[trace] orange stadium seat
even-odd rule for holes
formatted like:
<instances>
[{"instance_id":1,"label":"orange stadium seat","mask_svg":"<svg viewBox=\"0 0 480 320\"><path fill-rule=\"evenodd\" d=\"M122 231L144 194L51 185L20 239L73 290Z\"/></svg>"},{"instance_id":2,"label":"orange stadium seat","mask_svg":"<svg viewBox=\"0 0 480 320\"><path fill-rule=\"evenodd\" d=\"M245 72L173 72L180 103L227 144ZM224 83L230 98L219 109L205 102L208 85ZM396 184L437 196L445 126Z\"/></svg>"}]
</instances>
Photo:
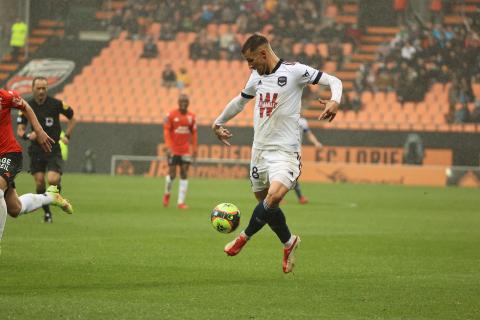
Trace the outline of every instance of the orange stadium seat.
<instances>
[{"instance_id":1,"label":"orange stadium seat","mask_svg":"<svg viewBox=\"0 0 480 320\"><path fill-rule=\"evenodd\" d=\"M161 74L167 63L171 64L174 70L178 71L181 67L186 67L192 79L192 85L182 91L190 95L191 101L191 110L197 113L199 125L209 125L231 99L239 94L251 73L245 61L209 60L190 60L188 54L190 43L197 37L195 32L178 32L176 41L157 41L159 52L159 59L140 59L144 42L128 40L124 31L119 38L112 40L74 79L58 96L77 107L79 118L83 121L108 121L150 123L161 123L166 112L176 107L178 95L181 91L176 88L166 89L161 85ZM419 130L445 130L448 126L445 121L445 115L448 110L448 85L434 84L427 93L424 102L399 104L395 92L380 92L373 94L367 91L361 94L362 110L358 112L346 111L338 113L335 123L318 125L327 128L373 129L380 130L408 130L412 128ZM352 90L352 81L358 63L354 58L348 67L338 70L335 62L328 61L322 70L338 76L344 80L344 91ZM249 103L243 112L237 116L234 123L243 126L252 126L253 103ZM304 48L309 56L319 51L323 56L328 57L328 45L324 43L307 43ZM209 24L206 28L208 34L214 36L227 32L229 24ZM161 29L161 24L145 22L146 32L157 39ZM379 27L369 28L373 35L396 34L398 28ZM315 95L330 95L329 90L315 86L311 88ZM455 126L455 130L470 132L477 130L478 126ZM314 109L306 109L304 113L312 119L317 117L319 112ZM348 56L352 55L352 44L343 44L344 53ZM243 43L248 34L236 34L237 40ZM302 44L296 43L293 47L294 54L298 54ZM476 95L480 96L480 84L474 84L473 88ZM329 6L331 16L337 16L337 7ZM270 25L263 30L267 33L274 27Z\"/></svg>"}]
</instances>

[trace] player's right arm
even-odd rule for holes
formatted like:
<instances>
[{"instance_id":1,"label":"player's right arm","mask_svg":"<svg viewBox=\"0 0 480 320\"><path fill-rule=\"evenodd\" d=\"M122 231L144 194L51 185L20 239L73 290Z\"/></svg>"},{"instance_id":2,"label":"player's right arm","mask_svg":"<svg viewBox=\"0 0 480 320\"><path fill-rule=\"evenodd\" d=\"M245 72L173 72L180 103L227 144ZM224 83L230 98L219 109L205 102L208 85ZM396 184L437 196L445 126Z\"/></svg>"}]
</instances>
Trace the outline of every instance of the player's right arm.
<instances>
[{"instance_id":1,"label":"player's right arm","mask_svg":"<svg viewBox=\"0 0 480 320\"><path fill-rule=\"evenodd\" d=\"M320 71L307 65L299 63L294 65L294 71L297 74L299 83L302 85L312 84L315 85L317 84L322 85L329 86L331 91L332 95L330 100L319 100L324 105L324 109L322 113L319 118L319 120L325 120L332 121L334 118L339 108L342 95L343 86L341 80L336 77Z\"/></svg>"},{"instance_id":2,"label":"player's right arm","mask_svg":"<svg viewBox=\"0 0 480 320\"><path fill-rule=\"evenodd\" d=\"M16 92L0 89L0 104L2 108L13 108L21 110L25 115L29 122L30 122L35 133L35 137L37 141L40 145L46 152L50 152L52 148L52 143L54 143L54 140L48 136L41 126L33 110L27 102L19 96Z\"/></svg>"},{"instance_id":3,"label":"player's right arm","mask_svg":"<svg viewBox=\"0 0 480 320\"><path fill-rule=\"evenodd\" d=\"M224 124L241 112L249 101L255 97L256 92L257 76L256 72L252 72L252 73L245 87L239 95L231 100L224 109L220 116L216 119L212 125L212 129L216 135L219 140L226 145L230 146L230 142L228 140L233 136L231 132L223 126Z\"/></svg>"}]
</instances>

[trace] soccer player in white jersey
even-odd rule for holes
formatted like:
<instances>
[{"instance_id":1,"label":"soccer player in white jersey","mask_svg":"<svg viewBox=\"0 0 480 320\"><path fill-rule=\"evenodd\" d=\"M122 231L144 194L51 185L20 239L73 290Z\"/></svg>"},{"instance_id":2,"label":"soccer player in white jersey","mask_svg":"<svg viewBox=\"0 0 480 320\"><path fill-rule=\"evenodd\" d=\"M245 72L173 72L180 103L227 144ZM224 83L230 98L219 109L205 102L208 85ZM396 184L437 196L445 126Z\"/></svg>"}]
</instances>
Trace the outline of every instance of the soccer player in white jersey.
<instances>
[{"instance_id":1,"label":"soccer player in white jersey","mask_svg":"<svg viewBox=\"0 0 480 320\"><path fill-rule=\"evenodd\" d=\"M254 136L250 169L250 178L254 194L259 202L254 210L248 226L232 241L225 246L224 252L231 257L238 254L248 240L267 223L284 245L283 272L288 273L292 271L294 266L294 253L300 241L300 237L291 233L286 223L285 215L280 208L279 204L288 191L293 188L300 173L301 164L300 159L300 134L299 125L302 91L307 84L319 84L331 86L332 98L325 102L325 109L318 119L332 121L338 111L342 93L342 82L337 78L300 63L289 63L282 60L274 53L266 37L256 33L247 39L242 48L242 53L252 71L249 80L240 94L229 102L219 117L214 121L212 128L218 139L228 146L232 133L223 125L229 120L242 111L249 100L256 98L254 113Z\"/></svg>"},{"instance_id":2,"label":"soccer player in white jersey","mask_svg":"<svg viewBox=\"0 0 480 320\"><path fill-rule=\"evenodd\" d=\"M316 149L321 149L322 145L318 140L311 130L310 130L307 119L303 117L299 119L300 141L304 140L303 139L303 135L305 134L310 142L314 145ZM308 202L308 198L307 198L303 195L301 189L300 184L297 180L297 182L295 185L294 190L300 204L307 204Z\"/></svg>"}]
</instances>

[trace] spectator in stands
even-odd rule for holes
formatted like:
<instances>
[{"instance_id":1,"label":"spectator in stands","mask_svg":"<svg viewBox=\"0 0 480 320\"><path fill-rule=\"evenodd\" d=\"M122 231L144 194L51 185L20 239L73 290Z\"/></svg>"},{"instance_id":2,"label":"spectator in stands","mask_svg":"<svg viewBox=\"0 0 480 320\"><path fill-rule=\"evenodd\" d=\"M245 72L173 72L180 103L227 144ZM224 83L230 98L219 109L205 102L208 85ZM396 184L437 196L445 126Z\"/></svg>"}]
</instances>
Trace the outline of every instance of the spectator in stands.
<instances>
[{"instance_id":1,"label":"spectator in stands","mask_svg":"<svg viewBox=\"0 0 480 320\"><path fill-rule=\"evenodd\" d=\"M334 38L338 37L338 34L335 28L335 24L334 20L328 19L326 19L325 23L321 26L320 35L325 42L329 42L333 40Z\"/></svg>"},{"instance_id":2,"label":"spectator in stands","mask_svg":"<svg viewBox=\"0 0 480 320\"><path fill-rule=\"evenodd\" d=\"M376 82L376 72L374 68L370 67L367 75L365 81L366 79L366 89L373 93L377 92L378 90Z\"/></svg>"},{"instance_id":3,"label":"spectator in stands","mask_svg":"<svg viewBox=\"0 0 480 320\"><path fill-rule=\"evenodd\" d=\"M378 68L377 70L376 81L376 85L379 91L385 92L392 91L394 86L394 80L392 76L392 72L387 67L384 63L381 63Z\"/></svg>"},{"instance_id":4,"label":"spectator in stands","mask_svg":"<svg viewBox=\"0 0 480 320\"><path fill-rule=\"evenodd\" d=\"M398 25L402 25L405 24L406 20L406 13L408 1L406 0L393 0L393 6L397 19L397 23Z\"/></svg>"},{"instance_id":5,"label":"spectator in stands","mask_svg":"<svg viewBox=\"0 0 480 320\"><path fill-rule=\"evenodd\" d=\"M467 104L460 104L461 107L455 111L454 116L454 123L465 123L469 122L470 118L470 114Z\"/></svg>"},{"instance_id":6,"label":"spectator in stands","mask_svg":"<svg viewBox=\"0 0 480 320\"><path fill-rule=\"evenodd\" d=\"M310 60L308 62L309 65L318 69L323 69L325 63L324 62L325 59L324 58L321 53L320 49L317 45L315 52L312 56L309 57Z\"/></svg>"},{"instance_id":7,"label":"spectator in stands","mask_svg":"<svg viewBox=\"0 0 480 320\"><path fill-rule=\"evenodd\" d=\"M152 37L150 35L146 40L143 47L143 52L141 56L141 58L156 58L158 55L158 51L157 44L154 42Z\"/></svg>"},{"instance_id":8,"label":"spectator in stands","mask_svg":"<svg viewBox=\"0 0 480 320\"><path fill-rule=\"evenodd\" d=\"M401 50L401 55L402 59L407 60L405 61L411 62L415 56L416 52L416 48L408 41L407 41Z\"/></svg>"},{"instance_id":9,"label":"spectator in stands","mask_svg":"<svg viewBox=\"0 0 480 320\"><path fill-rule=\"evenodd\" d=\"M121 10L116 10L110 22L109 29L111 36L116 39L122 30L123 19Z\"/></svg>"},{"instance_id":10,"label":"spectator in stands","mask_svg":"<svg viewBox=\"0 0 480 320\"><path fill-rule=\"evenodd\" d=\"M233 26L229 25L226 32L220 35L219 41L220 53L221 57L226 58L224 59L229 59L232 54L231 48L235 49L234 48L234 44L236 40L235 37L235 33L234 35L232 27Z\"/></svg>"},{"instance_id":11,"label":"spectator in stands","mask_svg":"<svg viewBox=\"0 0 480 320\"><path fill-rule=\"evenodd\" d=\"M222 23L224 23L231 24L235 22L235 12L232 6L226 5L221 9L221 13L220 14Z\"/></svg>"},{"instance_id":12,"label":"spectator in stands","mask_svg":"<svg viewBox=\"0 0 480 320\"><path fill-rule=\"evenodd\" d=\"M413 165L422 165L424 157L424 150L423 143L421 137L417 134L408 134L404 147L403 156L403 163Z\"/></svg>"},{"instance_id":13,"label":"spectator in stands","mask_svg":"<svg viewBox=\"0 0 480 320\"><path fill-rule=\"evenodd\" d=\"M352 44L352 52L356 52L358 47L359 46L362 34L357 24L351 24L346 28L345 33L345 41Z\"/></svg>"},{"instance_id":14,"label":"spectator in stands","mask_svg":"<svg viewBox=\"0 0 480 320\"><path fill-rule=\"evenodd\" d=\"M349 110L357 112L361 109L361 100L359 96L356 92L352 92L350 93L344 93L342 96L342 102L341 100L342 109L347 110Z\"/></svg>"},{"instance_id":15,"label":"spectator in stands","mask_svg":"<svg viewBox=\"0 0 480 320\"><path fill-rule=\"evenodd\" d=\"M191 82L191 78L186 68L182 67L182 69L181 67L177 76L177 87L181 89L185 88L190 86Z\"/></svg>"},{"instance_id":16,"label":"spectator in stands","mask_svg":"<svg viewBox=\"0 0 480 320\"><path fill-rule=\"evenodd\" d=\"M191 15L185 15L180 17L181 21L180 24L179 31L188 32L194 32L196 27L195 23Z\"/></svg>"},{"instance_id":17,"label":"spectator in stands","mask_svg":"<svg viewBox=\"0 0 480 320\"><path fill-rule=\"evenodd\" d=\"M237 34L238 33L243 34L247 32L248 20L246 13L241 13L237 18L235 23L236 25Z\"/></svg>"},{"instance_id":18,"label":"spectator in stands","mask_svg":"<svg viewBox=\"0 0 480 320\"><path fill-rule=\"evenodd\" d=\"M202 50L200 42L200 36L201 35L197 34L194 40L189 46L189 57L190 59L195 61L199 59L200 59Z\"/></svg>"},{"instance_id":19,"label":"spectator in stands","mask_svg":"<svg viewBox=\"0 0 480 320\"><path fill-rule=\"evenodd\" d=\"M301 42L299 46L299 49L297 55L296 53L296 58L299 62L310 65L311 59L311 58L306 52L306 47L304 42Z\"/></svg>"},{"instance_id":20,"label":"spectator in stands","mask_svg":"<svg viewBox=\"0 0 480 320\"><path fill-rule=\"evenodd\" d=\"M138 22L136 17L131 9L127 9L124 14L123 19L123 29L127 31L128 33L128 39L135 40L139 39L139 27Z\"/></svg>"},{"instance_id":21,"label":"spectator in stands","mask_svg":"<svg viewBox=\"0 0 480 320\"><path fill-rule=\"evenodd\" d=\"M162 24L162 29L161 27L159 39L165 41L171 41L175 39L176 35L175 31L171 23L170 22L166 22Z\"/></svg>"},{"instance_id":22,"label":"spectator in stands","mask_svg":"<svg viewBox=\"0 0 480 320\"><path fill-rule=\"evenodd\" d=\"M334 38L334 40L328 44L328 56L327 58L328 60L336 62L336 65L337 69L341 69L343 64L344 58L343 47L341 43L340 42L339 38Z\"/></svg>"},{"instance_id":23,"label":"spectator in stands","mask_svg":"<svg viewBox=\"0 0 480 320\"><path fill-rule=\"evenodd\" d=\"M369 72L369 66L366 64L361 64L359 68L356 73L356 76L354 82L354 88L357 93L360 94L363 92L366 86L366 78Z\"/></svg>"},{"instance_id":24,"label":"spectator in stands","mask_svg":"<svg viewBox=\"0 0 480 320\"><path fill-rule=\"evenodd\" d=\"M480 123L480 100L476 100L474 108L470 116L470 118L471 122L476 123Z\"/></svg>"},{"instance_id":25,"label":"spectator in stands","mask_svg":"<svg viewBox=\"0 0 480 320\"><path fill-rule=\"evenodd\" d=\"M17 18L15 22L11 27L11 34L10 45L12 49L12 53L11 53L13 61L19 61L21 50L25 47L26 41L28 34L28 25L19 18Z\"/></svg>"},{"instance_id":26,"label":"spectator in stands","mask_svg":"<svg viewBox=\"0 0 480 320\"><path fill-rule=\"evenodd\" d=\"M441 23L442 21L443 11L443 7L442 0L431 0L430 3L430 8L431 22L434 23Z\"/></svg>"},{"instance_id":27,"label":"spectator in stands","mask_svg":"<svg viewBox=\"0 0 480 320\"><path fill-rule=\"evenodd\" d=\"M205 26L212 22L215 16L215 9L213 5L209 3L204 5L203 4L201 16L199 21L201 26Z\"/></svg>"},{"instance_id":28,"label":"spectator in stands","mask_svg":"<svg viewBox=\"0 0 480 320\"><path fill-rule=\"evenodd\" d=\"M167 63L162 73L162 82L163 86L168 87L166 88L175 87L177 84L177 76L170 63Z\"/></svg>"},{"instance_id":29,"label":"spectator in stands","mask_svg":"<svg viewBox=\"0 0 480 320\"><path fill-rule=\"evenodd\" d=\"M456 80L458 79L454 78L452 83L448 91L448 97L449 109L454 109L455 105L460 102L459 98L460 94L460 83Z\"/></svg>"}]
</instances>

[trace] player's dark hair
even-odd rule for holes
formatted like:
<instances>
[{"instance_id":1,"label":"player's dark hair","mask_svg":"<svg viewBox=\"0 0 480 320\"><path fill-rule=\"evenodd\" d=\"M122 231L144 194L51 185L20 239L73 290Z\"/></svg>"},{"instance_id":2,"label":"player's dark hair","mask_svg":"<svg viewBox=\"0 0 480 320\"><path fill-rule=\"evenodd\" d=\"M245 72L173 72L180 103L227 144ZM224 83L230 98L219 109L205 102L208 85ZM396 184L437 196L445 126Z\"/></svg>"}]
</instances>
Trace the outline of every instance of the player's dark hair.
<instances>
[{"instance_id":1,"label":"player's dark hair","mask_svg":"<svg viewBox=\"0 0 480 320\"><path fill-rule=\"evenodd\" d=\"M241 49L242 54L244 54L248 51L254 51L261 46L269 43L268 39L264 36L260 34L256 33L256 34L251 35L245 42L242 47L242 51Z\"/></svg>"},{"instance_id":2,"label":"player's dark hair","mask_svg":"<svg viewBox=\"0 0 480 320\"><path fill-rule=\"evenodd\" d=\"M48 82L47 78L46 78L42 76L36 76L38 77L34 77L32 81L32 89L34 86L36 81L39 80L43 80Z\"/></svg>"}]
</instances>

